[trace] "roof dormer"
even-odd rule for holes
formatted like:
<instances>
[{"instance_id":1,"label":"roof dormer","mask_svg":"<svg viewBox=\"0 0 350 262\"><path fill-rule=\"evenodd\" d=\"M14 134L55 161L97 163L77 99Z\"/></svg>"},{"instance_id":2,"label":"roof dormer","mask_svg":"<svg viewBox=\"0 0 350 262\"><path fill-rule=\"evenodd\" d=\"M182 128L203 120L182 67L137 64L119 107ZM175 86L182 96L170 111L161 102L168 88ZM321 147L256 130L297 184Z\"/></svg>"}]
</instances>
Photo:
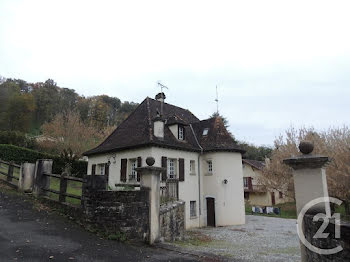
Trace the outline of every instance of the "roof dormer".
<instances>
[{"instance_id":1,"label":"roof dormer","mask_svg":"<svg viewBox=\"0 0 350 262\"><path fill-rule=\"evenodd\" d=\"M172 133L178 140L182 141L186 139L185 129L185 125L187 125L187 123L179 117L175 115L173 115L167 119L166 124Z\"/></svg>"}]
</instances>

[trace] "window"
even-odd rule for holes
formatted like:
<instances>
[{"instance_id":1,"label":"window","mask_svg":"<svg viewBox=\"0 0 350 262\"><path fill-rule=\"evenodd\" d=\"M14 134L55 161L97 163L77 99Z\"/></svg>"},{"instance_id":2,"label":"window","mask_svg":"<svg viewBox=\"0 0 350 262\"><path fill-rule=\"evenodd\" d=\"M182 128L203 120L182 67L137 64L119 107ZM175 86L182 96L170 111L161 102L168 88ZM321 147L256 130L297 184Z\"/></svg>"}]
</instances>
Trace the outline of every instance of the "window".
<instances>
[{"instance_id":1,"label":"window","mask_svg":"<svg viewBox=\"0 0 350 262\"><path fill-rule=\"evenodd\" d=\"M176 165L175 167L176 160L174 159L168 159L168 163L167 168L168 178L172 179L176 178Z\"/></svg>"},{"instance_id":2,"label":"window","mask_svg":"<svg viewBox=\"0 0 350 262\"><path fill-rule=\"evenodd\" d=\"M245 188L248 188L248 177L243 177L243 184Z\"/></svg>"},{"instance_id":3,"label":"window","mask_svg":"<svg viewBox=\"0 0 350 262\"><path fill-rule=\"evenodd\" d=\"M208 172L211 173L212 173L213 169L213 167L212 160L209 160L207 161L208 165Z\"/></svg>"},{"instance_id":4,"label":"window","mask_svg":"<svg viewBox=\"0 0 350 262\"><path fill-rule=\"evenodd\" d=\"M180 126L179 125L178 132L178 139L180 140L184 140L184 127Z\"/></svg>"},{"instance_id":5,"label":"window","mask_svg":"<svg viewBox=\"0 0 350 262\"><path fill-rule=\"evenodd\" d=\"M190 201L190 216L191 218L196 217L196 201Z\"/></svg>"},{"instance_id":6,"label":"window","mask_svg":"<svg viewBox=\"0 0 350 262\"><path fill-rule=\"evenodd\" d=\"M195 174L196 170L195 172L195 161L194 160L190 160L190 174Z\"/></svg>"},{"instance_id":7,"label":"window","mask_svg":"<svg viewBox=\"0 0 350 262\"><path fill-rule=\"evenodd\" d=\"M281 192L279 192L279 198L282 199L283 197L283 193Z\"/></svg>"},{"instance_id":8,"label":"window","mask_svg":"<svg viewBox=\"0 0 350 262\"><path fill-rule=\"evenodd\" d=\"M137 165L136 159L132 159L131 161L130 159L130 171L129 180L136 180L137 175L137 171L134 169L138 166Z\"/></svg>"},{"instance_id":9,"label":"window","mask_svg":"<svg viewBox=\"0 0 350 262\"><path fill-rule=\"evenodd\" d=\"M209 128L205 128L203 131L203 136L209 135L208 134Z\"/></svg>"},{"instance_id":10,"label":"window","mask_svg":"<svg viewBox=\"0 0 350 262\"><path fill-rule=\"evenodd\" d=\"M98 164L98 168L97 173L99 175L104 175L105 173L105 164Z\"/></svg>"}]
</instances>

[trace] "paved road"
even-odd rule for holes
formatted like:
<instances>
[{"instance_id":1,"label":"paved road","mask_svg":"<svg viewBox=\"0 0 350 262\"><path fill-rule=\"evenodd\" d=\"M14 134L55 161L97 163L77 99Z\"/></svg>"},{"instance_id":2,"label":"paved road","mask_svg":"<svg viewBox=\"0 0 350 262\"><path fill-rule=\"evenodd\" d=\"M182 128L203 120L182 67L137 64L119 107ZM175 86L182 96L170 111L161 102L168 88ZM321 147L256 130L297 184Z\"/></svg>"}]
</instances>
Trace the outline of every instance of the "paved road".
<instances>
[{"instance_id":1,"label":"paved road","mask_svg":"<svg viewBox=\"0 0 350 262\"><path fill-rule=\"evenodd\" d=\"M199 261L198 257L196 257L162 249L152 248L145 246L141 244L137 246L108 240L101 239L97 236L86 231L68 219L46 210L38 210L33 207L33 200L18 194L11 194L7 191L4 192L0 185L0 261L82 261L86 262L91 261Z\"/></svg>"}]
</instances>

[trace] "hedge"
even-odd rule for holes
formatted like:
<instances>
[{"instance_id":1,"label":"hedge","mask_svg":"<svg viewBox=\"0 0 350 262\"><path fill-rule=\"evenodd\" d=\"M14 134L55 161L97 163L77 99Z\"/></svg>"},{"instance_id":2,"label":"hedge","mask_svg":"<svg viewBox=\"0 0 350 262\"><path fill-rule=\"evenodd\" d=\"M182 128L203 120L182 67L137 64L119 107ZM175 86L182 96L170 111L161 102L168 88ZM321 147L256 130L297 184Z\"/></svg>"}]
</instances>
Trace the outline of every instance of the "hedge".
<instances>
[{"instance_id":1,"label":"hedge","mask_svg":"<svg viewBox=\"0 0 350 262\"><path fill-rule=\"evenodd\" d=\"M60 174L64 169L65 164L63 159L58 156L40 152L33 150L25 148L12 145L4 144L0 144L0 159L8 162L12 161L18 164L25 162L35 163L37 159L53 159L53 173ZM72 173L74 176L81 177L87 173L87 161L75 161L72 166Z\"/></svg>"},{"instance_id":2,"label":"hedge","mask_svg":"<svg viewBox=\"0 0 350 262\"><path fill-rule=\"evenodd\" d=\"M37 144L34 138L32 137L30 137L23 133L16 131L0 131L0 144L9 144L21 147L29 148L30 149L35 149L37 146Z\"/></svg>"}]
</instances>

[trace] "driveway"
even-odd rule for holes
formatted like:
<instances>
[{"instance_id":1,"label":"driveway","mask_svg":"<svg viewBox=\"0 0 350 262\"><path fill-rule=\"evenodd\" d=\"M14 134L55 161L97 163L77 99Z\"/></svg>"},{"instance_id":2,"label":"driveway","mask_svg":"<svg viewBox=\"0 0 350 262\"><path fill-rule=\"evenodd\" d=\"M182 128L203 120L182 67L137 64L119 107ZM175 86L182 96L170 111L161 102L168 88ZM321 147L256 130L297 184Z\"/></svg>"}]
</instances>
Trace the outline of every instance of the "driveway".
<instances>
[{"instance_id":1,"label":"driveway","mask_svg":"<svg viewBox=\"0 0 350 262\"><path fill-rule=\"evenodd\" d=\"M246 218L246 224L239 226L194 229L187 232L187 238L185 241L177 242L173 246L177 249L200 253L209 253L221 256L229 261L274 261L278 262L285 261L300 261L300 257L299 240L296 231L296 220L261 216L256 216L248 215Z\"/></svg>"},{"instance_id":2,"label":"driveway","mask_svg":"<svg viewBox=\"0 0 350 262\"><path fill-rule=\"evenodd\" d=\"M68 219L49 211L44 207L37 203L32 199L17 193L12 193L0 184L0 261L31 261L35 262L42 261L128 261L197 261L201 259L197 257L167 250L149 247L141 244L133 245L102 239L95 235L86 231L82 228ZM32 205L36 205L35 209Z\"/></svg>"}]
</instances>

